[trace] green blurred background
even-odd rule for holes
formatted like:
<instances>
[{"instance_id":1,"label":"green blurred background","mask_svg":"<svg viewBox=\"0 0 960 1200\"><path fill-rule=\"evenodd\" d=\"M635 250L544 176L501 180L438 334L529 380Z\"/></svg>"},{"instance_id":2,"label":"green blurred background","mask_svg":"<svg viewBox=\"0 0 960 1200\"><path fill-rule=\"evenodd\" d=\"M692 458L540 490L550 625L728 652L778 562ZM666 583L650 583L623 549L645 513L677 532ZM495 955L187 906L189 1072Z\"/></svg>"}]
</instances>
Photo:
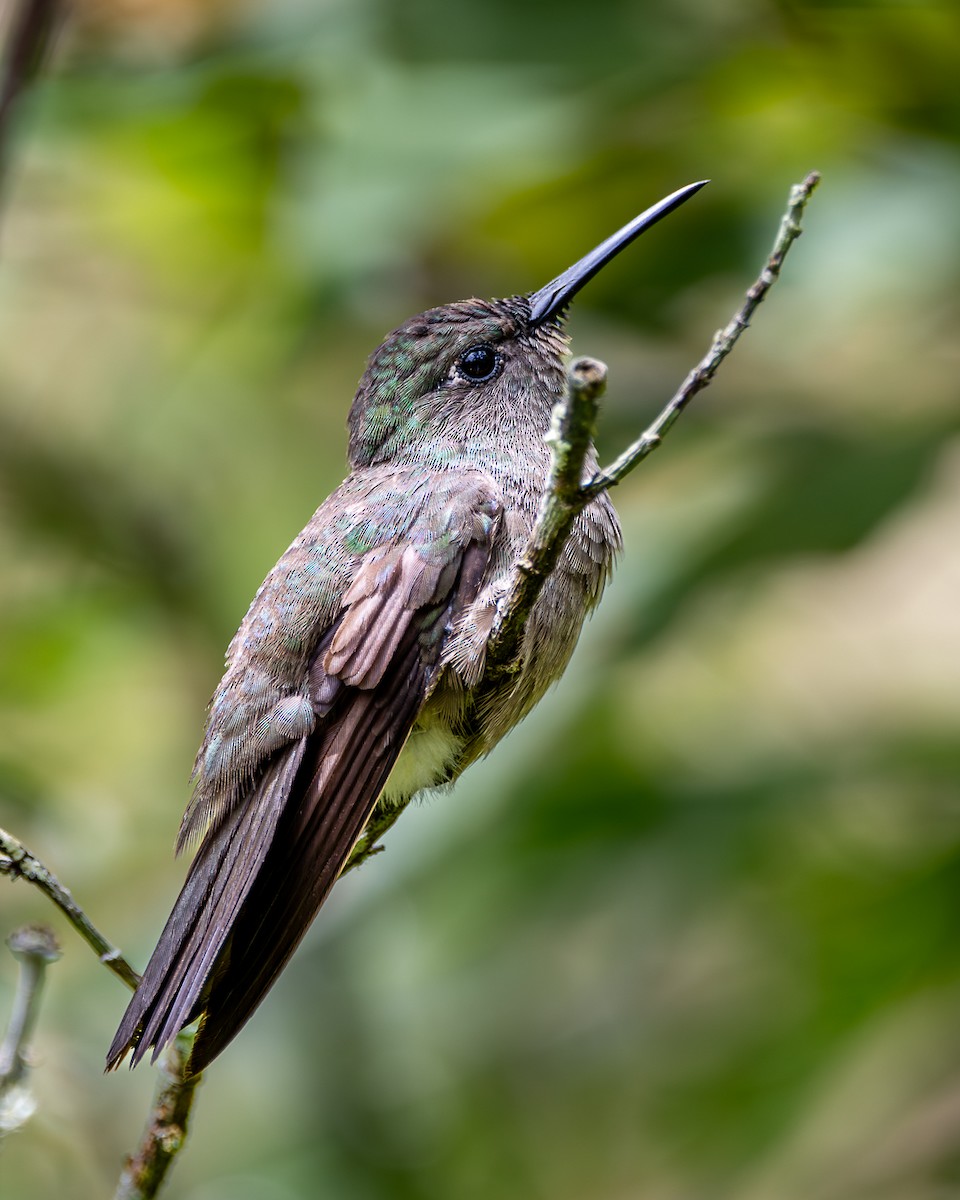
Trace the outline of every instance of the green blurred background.
<instances>
[{"instance_id":1,"label":"green blurred background","mask_svg":"<svg viewBox=\"0 0 960 1200\"><path fill-rule=\"evenodd\" d=\"M591 283L572 311L573 346L610 364L600 446L609 458L654 414L733 310L766 254L790 185L815 166L825 177L782 283L731 360L656 456L616 492L627 545L617 576L561 685L502 747L449 794L412 809L388 837L387 852L343 882L264 1007L203 1083L169 1200L634 1200L939 1200L960 1195L960 537L960 290L960 15L955 5L634 0L628 3L400 0L82 2L23 113L0 250L0 820L58 872L97 923L142 967L183 876L171 850L204 713L228 641L261 577L344 471L344 417L366 356L400 319L444 300L533 289L661 194L706 175L713 185ZM103 1078L100 1067L126 995L36 892L0 880L0 934L27 920L51 920L67 951L52 973L35 1049L38 1113L1 1151L1 1194L91 1200L111 1194L121 1157L138 1139L155 1079L148 1069ZM0 1023L8 1013L16 967L0 953Z\"/></svg>"}]
</instances>

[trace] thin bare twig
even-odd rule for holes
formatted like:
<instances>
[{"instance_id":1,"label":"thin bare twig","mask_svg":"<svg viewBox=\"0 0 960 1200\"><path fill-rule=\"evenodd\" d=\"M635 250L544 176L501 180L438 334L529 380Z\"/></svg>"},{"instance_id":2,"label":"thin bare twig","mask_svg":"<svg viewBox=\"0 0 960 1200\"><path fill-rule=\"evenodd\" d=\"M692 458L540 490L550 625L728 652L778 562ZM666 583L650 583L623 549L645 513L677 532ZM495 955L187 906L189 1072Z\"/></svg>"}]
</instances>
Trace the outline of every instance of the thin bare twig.
<instances>
[{"instance_id":1,"label":"thin bare twig","mask_svg":"<svg viewBox=\"0 0 960 1200\"><path fill-rule=\"evenodd\" d=\"M52 872L31 853L20 841L4 830L0 828L0 875L5 874L12 879L23 878L37 886L64 914L83 939L91 946L101 963L131 989L135 989L140 977L127 962L118 948L108 941L92 923L81 908L77 905L68 889L64 888Z\"/></svg>"},{"instance_id":2,"label":"thin bare twig","mask_svg":"<svg viewBox=\"0 0 960 1200\"><path fill-rule=\"evenodd\" d=\"M184 1079L184 1066L189 1056L193 1036L182 1032L163 1056L159 1065L160 1081L154 1103L138 1150L126 1163L116 1195L117 1200L153 1200L172 1161L185 1140L188 1118L199 1076ZM120 952L97 929L49 869L7 831L0 829L0 875L25 879L37 886L61 911L106 967L129 988L136 989L139 977ZM38 979L32 985L32 996L39 993ZM0 1070L0 1089L2 1093L3 1074ZM7 1059L0 1053L0 1066ZM5 1045L10 1043L9 1033Z\"/></svg>"},{"instance_id":3,"label":"thin bare twig","mask_svg":"<svg viewBox=\"0 0 960 1200\"><path fill-rule=\"evenodd\" d=\"M785 256L794 242L802 234L801 220L806 205L822 176L814 170L802 182L791 189L788 206L783 218L771 252L758 278L748 290L743 304L724 329L717 332L707 354L688 375L681 386L654 421L635 442L609 466L598 472L583 488L583 495L589 500L604 490L616 485L661 443L663 438L692 398L711 382L719 366L749 325L754 312L778 278Z\"/></svg>"}]
</instances>

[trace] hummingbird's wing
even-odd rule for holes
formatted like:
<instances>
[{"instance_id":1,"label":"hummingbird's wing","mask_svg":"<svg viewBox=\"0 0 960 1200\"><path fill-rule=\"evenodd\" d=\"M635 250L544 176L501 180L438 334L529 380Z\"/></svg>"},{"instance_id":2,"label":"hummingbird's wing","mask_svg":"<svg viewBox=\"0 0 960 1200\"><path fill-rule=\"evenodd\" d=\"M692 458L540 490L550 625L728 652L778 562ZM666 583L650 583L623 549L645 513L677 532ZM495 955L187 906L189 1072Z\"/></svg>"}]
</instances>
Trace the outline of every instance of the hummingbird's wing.
<instances>
[{"instance_id":1,"label":"hummingbird's wing","mask_svg":"<svg viewBox=\"0 0 960 1200\"><path fill-rule=\"evenodd\" d=\"M451 628L477 595L486 574L501 513L499 498L488 478L472 473L448 486L425 490L403 532L365 551L330 623L322 632L308 666L306 687L317 718L313 731L271 752L246 795L219 815L201 843L182 890L108 1053L108 1068L116 1067L130 1049L134 1066L152 1046L154 1059L184 1024L205 1013L191 1058L191 1071L200 1071L239 1031L290 957L336 880L369 817L429 691Z\"/></svg>"}]
</instances>

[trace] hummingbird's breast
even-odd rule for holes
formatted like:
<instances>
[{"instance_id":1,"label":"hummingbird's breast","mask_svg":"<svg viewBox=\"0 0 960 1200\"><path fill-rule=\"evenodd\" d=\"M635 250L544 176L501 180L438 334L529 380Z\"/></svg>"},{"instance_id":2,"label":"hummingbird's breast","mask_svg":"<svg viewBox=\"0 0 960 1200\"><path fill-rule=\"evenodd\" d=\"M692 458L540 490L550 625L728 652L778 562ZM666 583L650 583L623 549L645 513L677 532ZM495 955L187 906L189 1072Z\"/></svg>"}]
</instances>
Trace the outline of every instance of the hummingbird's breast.
<instances>
[{"instance_id":1,"label":"hummingbird's breast","mask_svg":"<svg viewBox=\"0 0 960 1200\"><path fill-rule=\"evenodd\" d=\"M540 593L527 622L519 674L495 684L485 683L483 673L486 646L514 571L532 536L549 467L549 449L539 437L535 446L483 445L474 444L463 464L445 463L449 470L486 471L502 496L503 517L483 584L475 600L457 621L444 649L442 671L382 794L386 803L402 801L421 790L452 782L468 765L491 750L501 738L533 708L551 684L558 680L570 659L586 617L598 602L622 542L617 514L606 494L600 496L579 515L557 566ZM596 456L591 452L585 465L585 478L597 470Z\"/></svg>"},{"instance_id":2,"label":"hummingbird's breast","mask_svg":"<svg viewBox=\"0 0 960 1200\"><path fill-rule=\"evenodd\" d=\"M574 650L586 618L599 601L621 546L621 532L616 512L605 493L587 507L577 519L557 565L539 595L527 622L520 673L516 680L488 690L480 683L475 705L479 718L468 722L471 732L464 749L464 766L485 753L533 708L549 687L561 677ZM545 462L538 476L518 474L511 479L514 501L509 507L502 555L487 596L479 595L476 606L486 605L487 635L518 563L528 544L537 518L549 463ZM598 469L592 451L585 465L585 479Z\"/></svg>"}]
</instances>

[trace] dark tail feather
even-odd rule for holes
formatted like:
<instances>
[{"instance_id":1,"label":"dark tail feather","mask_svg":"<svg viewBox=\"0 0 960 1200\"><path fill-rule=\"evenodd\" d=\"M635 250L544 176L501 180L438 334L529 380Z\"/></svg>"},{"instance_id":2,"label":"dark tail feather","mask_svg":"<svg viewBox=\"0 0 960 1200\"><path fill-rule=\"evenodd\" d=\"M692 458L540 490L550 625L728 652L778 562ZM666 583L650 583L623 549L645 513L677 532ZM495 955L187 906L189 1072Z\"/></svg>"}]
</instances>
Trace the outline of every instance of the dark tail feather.
<instances>
[{"instance_id":1,"label":"dark tail feather","mask_svg":"<svg viewBox=\"0 0 960 1200\"><path fill-rule=\"evenodd\" d=\"M252 795L205 838L190 868L187 879L107 1054L107 1070L116 1068L130 1050L134 1067L153 1046L153 1061L183 1026L199 1014L198 1003L212 968L221 953L244 900L258 875L304 754L305 740L300 740L271 764Z\"/></svg>"},{"instance_id":2,"label":"dark tail feather","mask_svg":"<svg viewBox=\"0 0 960 1200\"><path fill-rule=\"evenodd\" d=\"M394 676L393 687L378 692L357 692L338 723L335 735L318 743L313 761L306 760L301 777L306 783L303 802L289 805L279 824L269 851L235 921L231 946L235 952L224 955L213 977L205 1001L206 1015L194 1044L189 1069L196 1074L224 1049L252 1014L300 942L337 879L370 816L422 703L424 673L400 669Z\"/></svg>"}]
</instances>

